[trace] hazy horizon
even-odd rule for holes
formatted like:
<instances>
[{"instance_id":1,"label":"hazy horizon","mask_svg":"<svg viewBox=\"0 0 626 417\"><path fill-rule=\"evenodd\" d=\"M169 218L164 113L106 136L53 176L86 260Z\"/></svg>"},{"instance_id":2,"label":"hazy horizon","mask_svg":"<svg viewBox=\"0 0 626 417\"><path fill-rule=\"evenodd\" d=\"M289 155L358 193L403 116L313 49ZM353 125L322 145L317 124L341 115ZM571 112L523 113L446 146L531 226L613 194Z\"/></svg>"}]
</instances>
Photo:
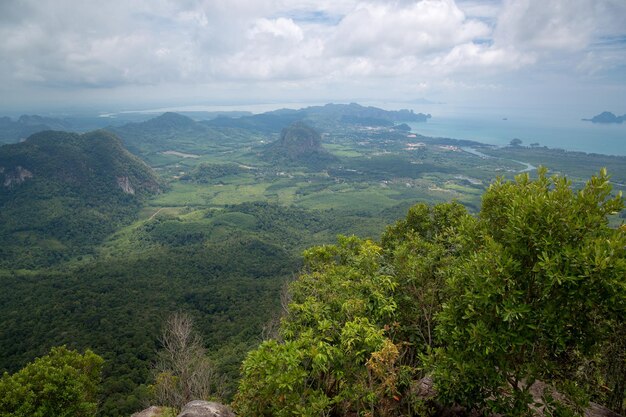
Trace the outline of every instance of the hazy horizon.
<instances>
[{"instance_id":1,"label":"hazy horizon","mask_svg":"<svg viewBox=\"0 0 626 417\"><path fill-rule=\"evenodd\" d=\"M579 121L583 118L590 118L604 111L611 111L617 115L626 114L614 108L605 108L597 106L574 103L562 107L540 106L492 106L476 104L460 104L431 101L427 99L401 102L391 101L355 100L276 101L240 103L178 104L162 105L146 103L145 105L111 105L85 104L81 106L71 106L48 108L37 106L22 109L0 110L0 116L7 116L16 119L23 115L37 115L56 118L73 117L118 117L122 115L143 114L156 116L168 112L186 113L219 112L247 112L258 114L281 109L290 109L297 110L313 106L323 106L327 104L345 104L356 103L363 106L372 106L387 110L396 110L407 109L419 113L431 114L435 118L469 118L476 119L508 117L530 119L551 119L562 123Z\"/></svg>"}]
</instances>

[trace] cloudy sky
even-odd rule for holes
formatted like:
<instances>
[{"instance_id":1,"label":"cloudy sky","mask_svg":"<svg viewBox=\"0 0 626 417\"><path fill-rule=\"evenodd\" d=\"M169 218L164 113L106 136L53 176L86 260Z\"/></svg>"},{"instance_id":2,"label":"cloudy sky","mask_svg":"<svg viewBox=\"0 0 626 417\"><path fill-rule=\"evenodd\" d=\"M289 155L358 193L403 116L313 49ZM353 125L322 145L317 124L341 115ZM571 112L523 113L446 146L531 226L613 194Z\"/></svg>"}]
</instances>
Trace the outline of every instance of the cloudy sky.
<instances>
[{"instance_id":1,"label":"cloudy sky","mask_svg":"<svg viewBox=\"0 0 626 417\"><path fill-rule=\"evenodd\" d=\"M168 106L266 103L348 101L410 103L422 98L454 105L533 107L569 106L626 113L626 0L370 0L1 0L0 5L0 111L72 108L78 106L104 110Z\"/></svg>"}]
</instances>

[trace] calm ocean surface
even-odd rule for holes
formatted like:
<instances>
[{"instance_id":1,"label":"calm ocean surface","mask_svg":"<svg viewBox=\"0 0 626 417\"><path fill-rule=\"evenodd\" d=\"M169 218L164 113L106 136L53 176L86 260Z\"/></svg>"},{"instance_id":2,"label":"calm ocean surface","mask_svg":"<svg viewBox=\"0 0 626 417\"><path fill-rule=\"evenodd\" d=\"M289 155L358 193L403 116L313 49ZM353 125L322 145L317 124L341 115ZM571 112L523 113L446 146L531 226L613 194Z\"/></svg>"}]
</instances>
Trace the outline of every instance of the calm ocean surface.
<instances>
[{"instance_id":1,"label":"calm ocean surface","mask_svg":"<svg viewBox=\"0 0 626 417\"><path fill-rule=\"evenodd\" d=\"M468 116L446 116L438 117L434 115L425 123L411 123L412 131L426 136L473 140L478 142L501 146L507 145L514 138L521 139L526 146L535 143L552 148L560 148L565 150L626 156L626 123L620 124L596 124L573 119L552 119L548 120L537 117L526 117L522 118L508 117L504 121L502 117Z\"/></svg>"}]
</instances>

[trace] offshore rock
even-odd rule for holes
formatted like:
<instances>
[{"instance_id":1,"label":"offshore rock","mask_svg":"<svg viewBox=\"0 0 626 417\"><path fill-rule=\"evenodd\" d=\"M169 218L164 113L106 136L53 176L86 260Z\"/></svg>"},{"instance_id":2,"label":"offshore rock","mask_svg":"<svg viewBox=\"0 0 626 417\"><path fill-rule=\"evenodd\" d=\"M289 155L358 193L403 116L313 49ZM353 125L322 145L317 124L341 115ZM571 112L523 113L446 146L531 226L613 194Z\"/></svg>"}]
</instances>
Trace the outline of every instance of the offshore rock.
<instances>
[{"instance_id":1,"label":"offshore rock","mask_svg":"<svg viewBox=\"0 0 626 417\"><path fill-rule=\"evenodd\" d=\"M187 403L177 417L235 417L235 414L226 406L219 403L197 400Z\"/></svg>"}]
</instances>

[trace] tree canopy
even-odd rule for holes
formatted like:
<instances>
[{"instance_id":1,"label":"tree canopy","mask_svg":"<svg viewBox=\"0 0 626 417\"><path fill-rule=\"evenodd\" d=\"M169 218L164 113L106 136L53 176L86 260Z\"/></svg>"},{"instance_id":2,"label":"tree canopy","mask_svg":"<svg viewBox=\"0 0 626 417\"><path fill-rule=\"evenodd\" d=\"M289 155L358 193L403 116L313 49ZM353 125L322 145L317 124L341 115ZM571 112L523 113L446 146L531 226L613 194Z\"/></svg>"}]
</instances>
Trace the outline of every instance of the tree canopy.
<instances>
[{"instance_id":1,"label":"tree canopy","mask_svg":"<svg viewBox=\"0 0 626 417\"><path fill-rule=\"evenodd\" d=\"M545 170L540 170L538 179L531 181L528 175L518 176L515 182L496 181L485 194L480 215L472 231L475 236L468 256L461 257L450 270L447 282L447 298L438 317L438 332L441 343L432 361L441 399L474 407L485 407L493 411L510 415L527 415L532 398L529 390L537 380L548 380L573 401L570 405L584 405L586 394L593 389L577 379L576 370L582 357L590 357L603 339L607 340L617 324L625 319L626 236L622 230L609 229L607 217L623 209L622 196L611 197L611 187L605 171L590 179L582 190L573 190L570 182L560 177L547 178ZM552 403L554 393L545 392L543 402Z\"/></svg>"},{"instance_id":2,"label":"tree canopy","mask_svg":"<svg viewBox=\"0 0 626 417\"><path fill-rule=\"evenodd\" d=\"M103 363L103 359L88 349L84 354L62 347L51 348L50 354L37 359L19 371L12 375L5 373L0 380L0 417L90 417L95 415L97 410L97 390Z\"/></svg>"},{"instance_id":3,"label":"tree canopy","mask_svg":"<svg viewBox=\"0 0 626 417\"><path fill-rule=\"evenodd\" d=\"M290 300L277 337L263 342L245 361L235 407L243 416L277 415L426 415L436 405L457 405L486 414L497 413L509 416L532 415L539 405L550 415L580 415L590 398L620 411L623 406L624 391L623 346L626 303L626 234L624 228L609 228L608 217L624 209L622 195L612 196L609 178L604 170L577 191L565 177L550 176L541 168L536 179L522 173L513 181L497 180L485 193L480 214L471 217L459 203L413 206L405 219L388 228L379 244L354 237L340 237L337 244L313 248L305 252L305 267L299 278L290 285ZM435 402L419 389L426 376L433 380L436 391Z\"/></svg>"}]
</instances>

